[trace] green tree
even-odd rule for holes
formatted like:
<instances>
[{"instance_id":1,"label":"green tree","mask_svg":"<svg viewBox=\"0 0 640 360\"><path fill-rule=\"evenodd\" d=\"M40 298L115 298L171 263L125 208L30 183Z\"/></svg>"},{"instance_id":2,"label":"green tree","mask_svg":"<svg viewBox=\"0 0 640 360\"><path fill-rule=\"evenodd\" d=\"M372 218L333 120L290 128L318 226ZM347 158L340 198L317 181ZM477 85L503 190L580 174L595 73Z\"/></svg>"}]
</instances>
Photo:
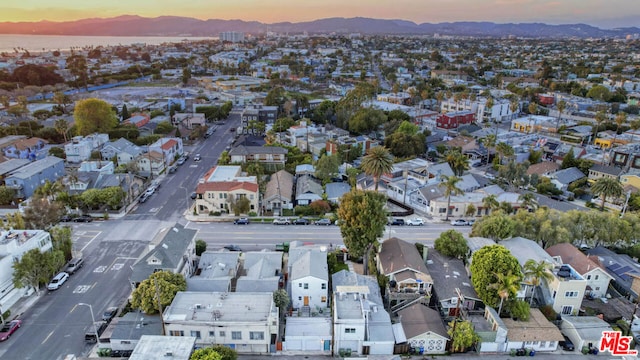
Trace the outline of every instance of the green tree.
<instances>
[{"instance_id":1,"label":"green tree","mask_svg":"<svg viewBox=\"0 0 640 360\"><path fill-rule=\"evenodd\" d=\"M73 257L72 248L73 250L72 233L71 227L67 226L62 227L56 226L50 230L51 237L52 239L53 249L57 250L62 252L65 260L69 260Z\"/></svg>"},{"instance_id":2,"label":"green tree","mask_svg":"<svg viewBox=\"0 0 640 360\"><path fill-rule=\"evenodd\" d=\"M366 155L362 159L361 167L364 173L373 177L375 184L375 190L377 193L380 179L382 175L391 171L393 167L393 157L386 148L377 146L370 149Z\"/></svg>"},{"instance_id":3,"label":"green tree","mask_svg":"<svg viewBox=\"0 0 640 360\"><path fill-rule=\"evenodd\" d=\"M419 129L418 125L416 125L406 120L405 120L400 123L400 124L397 130L395 131L397 132L409 135L414 135L418 133Z\"/></svg>"},{"instance_id":4,"label":"green tree","mask_svg":"<svg viewBox=\"0 0 640 360\"><path fill-rule=\"evenodd\" d=\"M486 237L495 240L502 240L508 238L513 237L515 233L516 223L510 216L506 215L503 211L498 210L496 211L492 211L490 215L484 217L474 224L472 231L472 236Z\"/></svg>"},{"instance_id":5,"label":"green tree","mask_svg":"<svg viewBox=\"0 0 640 360\"><path fill-rule=\"evenodd\" d=\"M234 212L235 216L239 216L241 214L246 214L249 212L251 203L250 200L246 197L242 197L238 199L234 199L232 195L232 197L230 203L230 207L233 212Z\"/></svg>"},{"instance_id":6,"label":"green tree","mask_svg":"<svg viewBox=\"0 0 640 360\"><path fill-rule=\"evenodd\" d=\"M577 161L575 157L574 149L572 146L568 152L567 152L563 158L561 166L562 169L571 168L569 167L574 167L577 165Z\"/></svg>"},{"instance_id":7,"label":"green tree","mask_svg":"<svg viewBox=\"0 0 640 360\"><path fill-rule=\"evenodd\" d=\"M223 360L222 356L218 353L212 348L201 348L194 350L190 357L190 360Z\"/></svg>"},{"instance_id":8,"label":"green tree","mask_svg":"<svg viewBox=\"0 0 640 360\"><path fill-rule=\"evenodd\" d=\"M78 134L84 136L97 132L102 133L106 133L116 127L118 123L117 117L112 108L106 101L93 98L81 100L76 103L74 114L75 127Z\"/></svg>"},{"instance_id":9,"label":"green tree","mask_svg":"<svg viewBox=\"0 0 640 360\"><path fill-rule=\"evenodd\" d=\"M69 131L70 130L69 125L66 119L59 119L54 122L54 128L58 134L62 135L66 144L67 141L67 135Z\"/></svg>"},{"instance_id":10,"label":"green tree","mask_svg":"<svg viewBox=\"0 0 640 360\"><path fill-rule=\"evenodd\" d=\"M170 121L163 121L159 123L158 124L154 132L154 133L159 134L168 134L173 131L174 128Z\"/></svg>"},{"instance_id":11,"label":"green tree","mask_svg":"<svg viewBox=\"0 0 640 360\"><path fill-rule=\"evenodd\" d=\"M32 287L39 294L41 285L46 284L53 275L63 266L65 262L63 253L59 251L42 252L37 248L25 252L19 261L13 263L13 283L16 288Z\"/></svg>"},{"instance_id":12,"label":"green tree","mask_svg":"<svg viewBox=\"0 0 640 360\"><path fill-rule=\"evenodd\" d=\"M343 238L344 243L349 250L350 255L357 258L363 255L370 245L375 244L382 235L387 221L387 217L384 208L386 201L386 197L382 194L369 191L353 190L341 197L340 206L337 212L341 234Z\"/></svg>"},{"instance_id":13,"label":"green tree","mask_svg":"<svg viewBox=\"0 0 640 360\"><path fill-rule=\"evenodd\" d=\"M280 132L284 132L288 130L291 127L295 125L295 121L292 118L288 117L283 117L276 120L271 128L275 131Z\"/></svg>"},{"instance_id":14,"label":"green tree","mask_svg":"<svg viewBox=\"0 0 640 360\"><path fill-rule=\"evenodd\" d=\"M443 181L438 184L438 186L444 189L443 195L447 198L447 209L445 218L445 222L449 220L449 216L451 213L451 196L463 194L464 192L457 185L462 179L456 176L451 176L443 175L442 178Z\"/></svg>"},{"instance_id":15,"label":"green tree","mask_svg":"<svg viewBox=\"0 0 640 360\"><path fill-rule=\"evenodd\" d=\"M207 244L204 240L198 239L195 244L195 250L196 256L201 256L203 252L205 252L207 248Z\"/></svg>"},{"instance_id":16,"label":"green tree","mask_svg":"<svg viewBox=\"0 0 640 360\"><path fill-rule=\"evenodd\" d=\"M508 310L512 318L522 321L528 321L530 317L530 305L525 301L515 299L507 303Z\"/></svg>"},{"instance_id":17,"label":"green tree","mask_svg":"<svg viewBox=\"0 0 640 360\"><path fill-rule=\"evenodd\" d=\"M593 194L602 198L600 209L601 211L604 210L606 199L608 197L621 197L624 191L622 186L617 179L608 177L604 177L599 179L593 184L592 189Z\"/></svg>"},{"instance_id":18,"label":"green tree","mask_svg":"<svg viewBox=\"0 0 640 360\"><path fill-rule=\"evenodd\" d=\"M188 83L192 76L191 71L189 67L184 67L186 68L183 68L181 80L182 80L182 84L185 85Z\"/></svg>"},{"instance_id":19,"label":"green tree","mask_svg":"<svg viewBox=\"0 0 640 360\"><path fill-rule=\"evenodd\" d=\"M0 185L0 205L10 205L14 200L15 194L15 190L7 187L7 186L2 185L1 187Z\"/></svg>"},{"instance_id":20,"label":"green tree","mask_svg":"<svg viewBox=\"0 0 640 360\"><path fill-rule=\"evenodd\" d=\"M448 150L445 154L445 159L453 171L456 176L462 176L465 170L469 169L468 157L463 154L459 148L454 148Z\"/></svg>"},{"instance_id":21,"label":"green tree","mask_svg":"<svg viewBox=\"0 0 640 360\"><path fill-rule=\"evenodd\" d=\"M542 260L538 262L532 259L528 259L524 266L524 276L528 283L534 287L531 298L529 303L531 306L535 294L535 290L539 288L543 279L547 281L551 281L554 278L551 272L552 264Z\"/></svg>"},{"instance_id":22,"label":"green tree","mask_svg":"<svg viewBox=\"0 0 640 360\"><path fill-rule=\"evenodd\" d=\"M289 296L286 290L284 289L279 289L273 292L273 297L275 305L279 308L280 312L280 315L283 315L286 310L288 306L290 301Z\"/></svg>"},{"instance_id":23,"label":"green tree","mask_svg":"<svg viewBox=\"0 0 640 360\"><path fill-rule=\"evenodd\" d=\"M121 112L121 116L122 120L126 120L130 118L131 117L127 108L126 104L123 104L123 106Z\"/></svg>"},{"instance_id":24,"label":"green tree","mask_svg":"<svg viewBox=\"0 0 640 360\"><path fill-rule=\"evenodd\" d=\"M340 164L340 160L338 154L334 155L325 155L320 158L316 164L315 168L316 170L315 175L317 178L322 180L323 184L329 183L331 179L337 176Z\"/></svg>"},{"instance_id":25,"label":"green tree","mask_svg":"<svg viewBox=\"0 0 640 360\"><path fill-rule=\"evenodd\" d=\"M463 259L468 255L469 249L467 242L463 235L459 232L455 230L447 230L442 232L439 237L435 240L434 247L437 251L446 256L451 257Z\"/></svg>"},{"instance_id":26,"label":"green tree","mask_svg":"<svg viewBox=\"0 0 640 360\"><path fill-rule=\"evenodd\" d=\"M163 308L171 304L178 291L186 291L186 280L182 274L174 274L168 271L159 271L154 273L147 279L142 282L132 293L131 304L133 308L139 309L148 314L153 314L159 311L158 305L160 304ZM158 302L158 294L160 300Z\"/></svg>"},{"instance_id":27,"label":"green tree","mask_svg":"<svg viewBox=\"0 0 640 360\"><path fill-rule=\"evenodd\" d=\"M66 65L72 75L76 76L75 85L76 87L80 88L81 84L84 85L85 89L88 89L88 76L87 71L88 69L85 57L81 55L75 54L66 59Z\"/></svg>"},{"instance_id":28,"label":"green tree","mask_svg":"<svg viewBox=\"0 0 640 360\"><path fill-rule=\"evenodd\" d=\"M71 104L71 98L67 95L60 91L56 91L53 96L52 100L57 106L63 114L66 113L66 109L67 105Z\"/></svg>"},{"instance_id":29,"label":"green tree","mask_svg":"<svg viewBox=\"0 0 640 360\"><path fill-rule=\"evenodd\" d=\"M522 275L514 274L510 271L506 273L494 273L495 278L495 282L488 285L488 289L495 290L500 299L498 314L501 314L504 301L515 295L520 288L520 283L522 279Z\"/></svg>"},{"instance_id":30,"label":"green tree","mask_svg":"<svg viewBox=\"0 0 640 360\"><path fill-rule=\"evenodd\" d=\"M387 117L383 111L371 108L361 108L349 119L348 124L348 131L359 134L366 134L377 129L381 125L387 121Z\"/></svg>"},{"instance_id":31,"label":"green tree","mask_svg":"<svg viewBox=\"0 0 640 360\"><path fill-rule=\"evenodd\" d=\"M482 200L483 206L486 209L490 209L488 210L492 212L495 210L499 209L499 203L497 199L496 195L492 194L492 195L485 196Z\"/></svg>"},{"instance_id":32,"label":"green tree","mask_svg":"<svg viewBox=\"0 0 640 360\"><path fill-rule=\"evenodd\" d=\"M222 356L221 360L237 360L237 352L233 349L227 346L223 345L215 345L211 348L216 352Z\"/></svg>"},{"instance_id":33,"label":"green tree","mask_svg":"<svg viewBox=\"0 0 640 360\"><path fill-rule=\"evenodd\" d=\"M501 298L498 292L498 289L490 288L490 285L498 282L498 278L496 274L502 274L503 278L508 274L522 281L522 274L520 265L515 257L510 252L507 248L499 245L489 245L481 248L473 254L470 267L472 284L480 298L486 305L494 307L498 304ZM515 294L518 289L508 288L507 292L510 296ZM510 280L509 285L515 283L514 279L506 279Z\"/></svg>"},{"instance_id":34,"label":"green tree","mask_svg":"<svg viewBox=\"0 0 640 360\"><path fill-rule=\"evenodd\" d=\"M452 352L465 352L469 348L475 344L480 341L479 335L475 332L473 324L469 321L463 321L455 320L449 323L449 327L448 334L451 338L452 344Z\"/></svg>"},{"instance_id":35,"label":"green tree","mask_svg":"<svg viewBox=\"0 0 640 360\"><path fill-rule=\"evenodd\" d=\"M520 202L522 208L525 208L531 210L536 210L538 207L538 203L534 193L527 192L520 195L519 195L518 199Z\"/></svg>"},{"instance_id":36,"label":"green tree","mask_svg":"<svg viewBox=\"0 0 640 360\"><path fill-rule=\"evenodd\" d=\"M414 157L424 153L426 148L425 137L422 133L419 133L412 135L402 132L395 132L385 138L385 145L391 152L395 156L402 158Z\"/></svg>"}]
</instances>

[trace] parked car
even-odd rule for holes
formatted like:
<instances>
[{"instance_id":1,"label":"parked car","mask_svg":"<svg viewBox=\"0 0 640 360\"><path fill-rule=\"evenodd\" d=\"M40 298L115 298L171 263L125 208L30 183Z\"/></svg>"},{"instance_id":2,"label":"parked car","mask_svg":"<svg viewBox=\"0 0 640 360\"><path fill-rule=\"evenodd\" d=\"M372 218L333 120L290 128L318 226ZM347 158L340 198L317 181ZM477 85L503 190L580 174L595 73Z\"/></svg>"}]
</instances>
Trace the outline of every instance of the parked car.
<instances>
[{"instance_id":1,"label":"parked car","mask_svg":"<svg viewBox=\"0 0 640 360\"><path fill-rule=\"evenodd\" d=\"M467 220L467 225L469 226L473 226L475 223L475 219L469 219L471 220Z\"/></svg>"},{"instance_id":2,"label":"parked car","mask_svg":"<svg viewBox=\"0 0 640 360\"><path fill-rule=\"evenodd\" d=\"M237 245L227 245L223 248L230 251L239 252L241 251L241 248Z\"/></svg>"},{"instance_id":3,"label":"parked car","mask_svg":"<svg viewBox=\"0 0 640 360\"><path fill-rule=\"evenodd\" d=\"M102 335L108 324L106 322L102 321L101 322L97 322L89 327L85 333L85 342L88 343L94 343L98 342L99 339L96 338L96 333L98 337L99 336Z\"/></svg>"},{"instance_id":4,"label":"parked car","mask_svg":"<svg viewBox=\"0 0 640 360\"><path fill-rule=\"evenodd\" d=\"M234 219L234 224L239 225L248 225L250 222L248 218L239 218L235 220Z\"/></svg>"},{"instance_id":5,"label":"parked car","mask_svg":"<svg viewBox=\"0 0 640 360\"><path fill-rule=\"evenodd\" d=\"M277 218L273 220L273 224L276 225L290 225L291 223L288 218Z\"/></svg>"},{"instance_id":6,"label":"parked car","mask_svg":"<svg viewBox=\"0 0 640 360\"><path fill-rule=\"evenodd\" d=\"M192 198L190 199L194 199L194 201L197 197L197 193L196 192L192 192L190 196Z\"/></svg>"},{"instance_id":7,"label":"parked car","mask_svg":"<svg viewBox=\"0 0 640 360\"><path fill-rule=\"evenodd\" d=\"M60 272L53 278L49 284L48 283L47 289L51 291L59 289L69 277L69 274L65 272Z\"/></svg>"},{"instance_id":8,"label":"parked car","mask_svg":"<svg viewBox=\"0 0 640 360\"><path fill-rule=\"evenodd\" d=\"M413 226L423 226L425 223L423 219L421 218L416 218L414 219L410 219L406 221L406 225Z\"/></svg>"},{"instance_id":9,"label":"parked car","mask_svg":"<svg viewBox=\"0 0 640 360\"><path fill-rule=\"evenodd\" d=\"M315 225L321 225L328 226L332 225L332 221L330 219L324 218L322 219L320 219L315 222Z\"/></svg>"},{"instance_id":10,"label":"parked car","mask_svg":"<svg viewBox=\"0 0 640 360\"><path fill-rule=\"evenodd\" d=\"M294 220L293 224L296 225L309 225L310 223L311 222L307 219L303 218L299 218L295 220Z\"/></svg>"},{"instance_id":11,"label":"parked car","mask_svg":"<svg viewBox=\"0 0 640 360\"><path fill-rule=\"evenodd\" d=\"M168 172L171 173L175 173L177 170L177 166L170 166Z\"/></svg>"},{"instance_id":12,"label":"parked car","mask_svg":"<svg viewBox=\"0 0 640 360\"><path fill-rule=\"evenodd\" d=\"M405 225L405 223L404 219L398 218L393 218L389 223L389 225L396 226L401 226Z\"/></svg>"},{"instance_id":13,"label":"parked car","mask_svg":"<svg viewBox=\"0 0 640 360\"><path fill-rule=\"evenodd\" d=\"M571 342L572 341L565 336L564 337L564 341L560 341L559 344L559 346L561 346L563 350L568 351L574 351L575 349L574 344Z\"/></svg>"},{"instance_id":14,"label":"parked car","mask_svg":"<svg viewBox=\"0 0 640 360\"><path fill-rule=\"evenodd\" d=\"M75 258L72 258L67 264L66 269L65 267L65 272L71 275L74 273L83 266L84 260L83 262L83 258L79 257Z\"/></svg>"},{"instance_id":15,"label":"parked car","mask_svg":"<svg viewBox=\"0 0 640 360\"><path fill-rule=\"evenodd\" d=\"M109 322L116 316L118 309L118 307L110 307L106 309L102 316L102 320L108 322Z\"/></svg>"},{"instance_id":16,"label":"parked car","mask_svg":"<svg viewBox=\"0 0 640 360\"><path fill-rule=\"evenodd\" d=\"M180 157L177 161L177 165L183 165L185 163L187 159L183 156L184 157Z\"/></svg>"},{"instance_id":17,"label":"parked car","mask_svg":"<svg viewBox=\"0 0 640 360\"><path fill-rule=\"evenodd\" d=\"M468 225L468 222L466 220L462 219L454 219L456 220L452 220L451 223L452 226L464 226Z\"/></svg>"},{"instance_id":18,"label":"parked car","mask_svg":"<svg viewBox=\"0 0 640 360\"><path fill-rule=\"evenodd\" d=\"M153 186L150 186L145 192L144 194L148 196L150 196L154 194L156 190L157 189Z\"/></svg>"},{"instance_id":19,"label":"parked car","mask_svg":"<svg viewBox=\"0 0 640 360\"><path fill-rule=\"evenodd\" d=\"M197 154L195 155L193 160L196 162L201 161L201 155L199 154Z\"/></svg>"},{"instance_id":20,"label":"parked car","mask_svg":"<svg viewBox=\"0 0 640 360\"><path fill-rule=\"evenodd\" d=\"M74 222L92 222L93 220L93 218L89 215L82 215L73 219Z\"/></svg>"},{"instance_id":21,"label":"parked car","mask_svg":"<svg viewBox=\"0 0 640 360\"><path fill-rule=\"evenodd\" d=\"M4 324L4 325L0 330L0 341L4 341L10 338L10 337L17 329L21 327L22 323L22 320L14 320Z\"/></svg>"},{"instance_id":22,"label":"parked car","mask_svg":"<svg viewBox=\"0 0 640 360\"><path fill-rule=\"evenodd\" d=\"M141 197L139 199L139 203L143 203L147 201L150 197L151 196L146 193L143 193Z\"/></svg>"},{"instance_id":23,"label":"parked car","mask_svg":"<svg viewBox=\"0 0 640 360\"><path fill-rule=\"evenodd\" d=\"M61 222L69 222L73 221L73 217L71 215L65 214L67 215L63 215L60 219Z\"/></svg>"}]
</instances>

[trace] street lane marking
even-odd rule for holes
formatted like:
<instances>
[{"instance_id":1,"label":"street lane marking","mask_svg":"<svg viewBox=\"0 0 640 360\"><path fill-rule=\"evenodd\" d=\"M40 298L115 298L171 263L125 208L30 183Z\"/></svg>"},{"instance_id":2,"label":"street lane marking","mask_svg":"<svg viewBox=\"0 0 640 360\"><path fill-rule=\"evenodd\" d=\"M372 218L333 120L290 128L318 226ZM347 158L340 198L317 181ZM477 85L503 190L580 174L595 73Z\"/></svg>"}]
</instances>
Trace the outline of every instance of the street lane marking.
<instances>
[{"instance_id":1,"label":"street lane marking","mask_svg":"<svg viewBox=\"0 0 640 360\"><path fill-rule=\"evenodd\" d=\"M105 266L99 266L92 272L97 273L101 273L105 271L107 267Z\"/></svg>"},{"instance_id":2,"label":"street lane marking","mask_svg":"<svg viewBox=\"0 0 640 360\"><path fill-rule=\"evenodd\" d=\"M42 341L41 345L43 344L53 335L54 331L51 331L46 338Z\"/></svg>"},{"instance_id":3,"label":"street lane marking","mask_svg":"<svg viewBox=\"0 0 640 360\"><path fill-rule=\"evenodd\" d=\"M113 265L110 270L113 271L117 271L121 269L125 265L122 263L117 263Z\"/></svg>"},{"instance_id":4,"label":"street lane marking","mask_svg":"<svg viewBox=\"0 0 640 360\"><path fill-rule=\"evenodd\" d=\"M90 290L92 286L90 285L79 285L74 289L73 293L78 294L86 293L86 292Z\"/></svg>"},{"instance_id":5,"label":"street lane marking","mask_svg":"<svg viewBox=\"0 0 640 360\"><path fill-rule=\"evenodd\" d=\"M97 237L101 232L99 232L94 236L93 236L91 240L80 250L83 251L97 238Z\"/></svg>"}]
</instances>

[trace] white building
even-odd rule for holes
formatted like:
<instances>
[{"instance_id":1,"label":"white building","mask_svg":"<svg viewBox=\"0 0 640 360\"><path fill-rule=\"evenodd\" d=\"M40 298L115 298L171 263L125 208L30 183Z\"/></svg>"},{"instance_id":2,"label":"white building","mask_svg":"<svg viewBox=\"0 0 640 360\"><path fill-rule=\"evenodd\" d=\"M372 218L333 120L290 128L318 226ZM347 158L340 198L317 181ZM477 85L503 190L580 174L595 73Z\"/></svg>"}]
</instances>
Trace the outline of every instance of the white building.
<instances>
[{"instance_id":1,"label":"white building","mask_svg":"<svg viewBox=\"0 0 640 360\"><path fill-rule=\"evenodd\" d=\"M274 302L272 293L182 292L178 292L172 303L165 311L163 315L166 331L169 336L192 336L196 338L196 346L208 346L220 344L231 347L239 353L266 354L274 351L279 328L279 311Z\"/></svg>"},{"instance_id":2,"label":"white building","mask_svg":"<svg viewBox=\"0 0 640 360\"><path fill-rule=\"evenodd\" d=\"M174 162L177 158L183 154L183 144L181 138L161 138L149 146L148 151L151 152L155 151L162 154L165 164L169 165Z\"/></svg>"},{"instance_id":3,"label":"white building","mask_svg":"<svg viewBox=\"0 0 640 360\"><path fill-rule=\"evenodd\" d=\"M104 144L109 142L108 134L93 134L85 137L79 136L72 138L70 142L66 143L64 147L67 162L74 163L79 163L88 160L91 156L92 152L101 148Z\"/></svg>"},{"instance_id":4,"label":"white building","mask_svg":"<svg viewBox=\"0 0 640 360\"><path fill-rule=\"evenodd\" d=\"M289 276L291 289L292 305L293 309L299 309L308 306L311 310L327 308L328 300L328 275L327 252L312 248L300 247L298 248L291 248L289 252Z\"/></svg>"},{"instance_id":5,"label":"white building","mask_svg":"<svg viewBox=\"0 0 640 360\"><path fill-rule=\"evenodd\" d=\"M172 338L164 336L154 335L143 335L137 344L133 352L129 358L131 360L163 360L167 359L176 360L189 360L194 349L195 338L189 336L177 338Z\"/></svg>"},{"instance_id":6,"label":"white building","mask_svg":"<svg viewBox=\"0 0 640 360\"><path fill-rule=\"evenodd\" d=\"M245 38L244 37L244 33L242 32L231 31L227 31L225 32L221 32L219 35L220 40L223 41L227 41L235 43L239 42L243 42Z\"/></svg>"},{"instance_id":7,"label":"white building","mask_svg":"<svg viewBox=\"0 0 640 360\"><path fill-rule=\"evenodd\" d=\"M38 249L42 252L48 251L52 249L52 241L49 233L41 230L12 230L0 232L0 313L7 311L23 296L30 294L35 289L29 288L15 288L13 281L13 267L14 262L19 261L25 253L33 249Z\"/></svg>"}]
</instances>

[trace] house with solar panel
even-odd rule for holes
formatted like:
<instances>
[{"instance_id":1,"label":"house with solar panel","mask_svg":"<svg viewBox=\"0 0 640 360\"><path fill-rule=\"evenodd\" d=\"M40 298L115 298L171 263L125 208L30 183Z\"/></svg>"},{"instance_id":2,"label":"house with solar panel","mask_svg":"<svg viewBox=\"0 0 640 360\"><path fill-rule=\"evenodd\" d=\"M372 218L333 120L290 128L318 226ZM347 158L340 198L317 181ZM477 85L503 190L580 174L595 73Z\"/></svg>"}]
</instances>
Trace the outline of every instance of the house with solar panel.
<instances>
[{"instance_id":1,"label":"house with solar panel","mask_svg":"<svg viewBox=\"0 0 640 360\"><path fill-rule=\"evenodd\" d=\"M625 254L618 254L602 246L600 246L587 250L587 254L592 260L597 260L613 279L612 286L619 292L624 295L628 295L632 297L637 298L640 294L640 289L634 286L634 279L640 278L640 268L637 262Z\"/></svg>"}]
</instances>

